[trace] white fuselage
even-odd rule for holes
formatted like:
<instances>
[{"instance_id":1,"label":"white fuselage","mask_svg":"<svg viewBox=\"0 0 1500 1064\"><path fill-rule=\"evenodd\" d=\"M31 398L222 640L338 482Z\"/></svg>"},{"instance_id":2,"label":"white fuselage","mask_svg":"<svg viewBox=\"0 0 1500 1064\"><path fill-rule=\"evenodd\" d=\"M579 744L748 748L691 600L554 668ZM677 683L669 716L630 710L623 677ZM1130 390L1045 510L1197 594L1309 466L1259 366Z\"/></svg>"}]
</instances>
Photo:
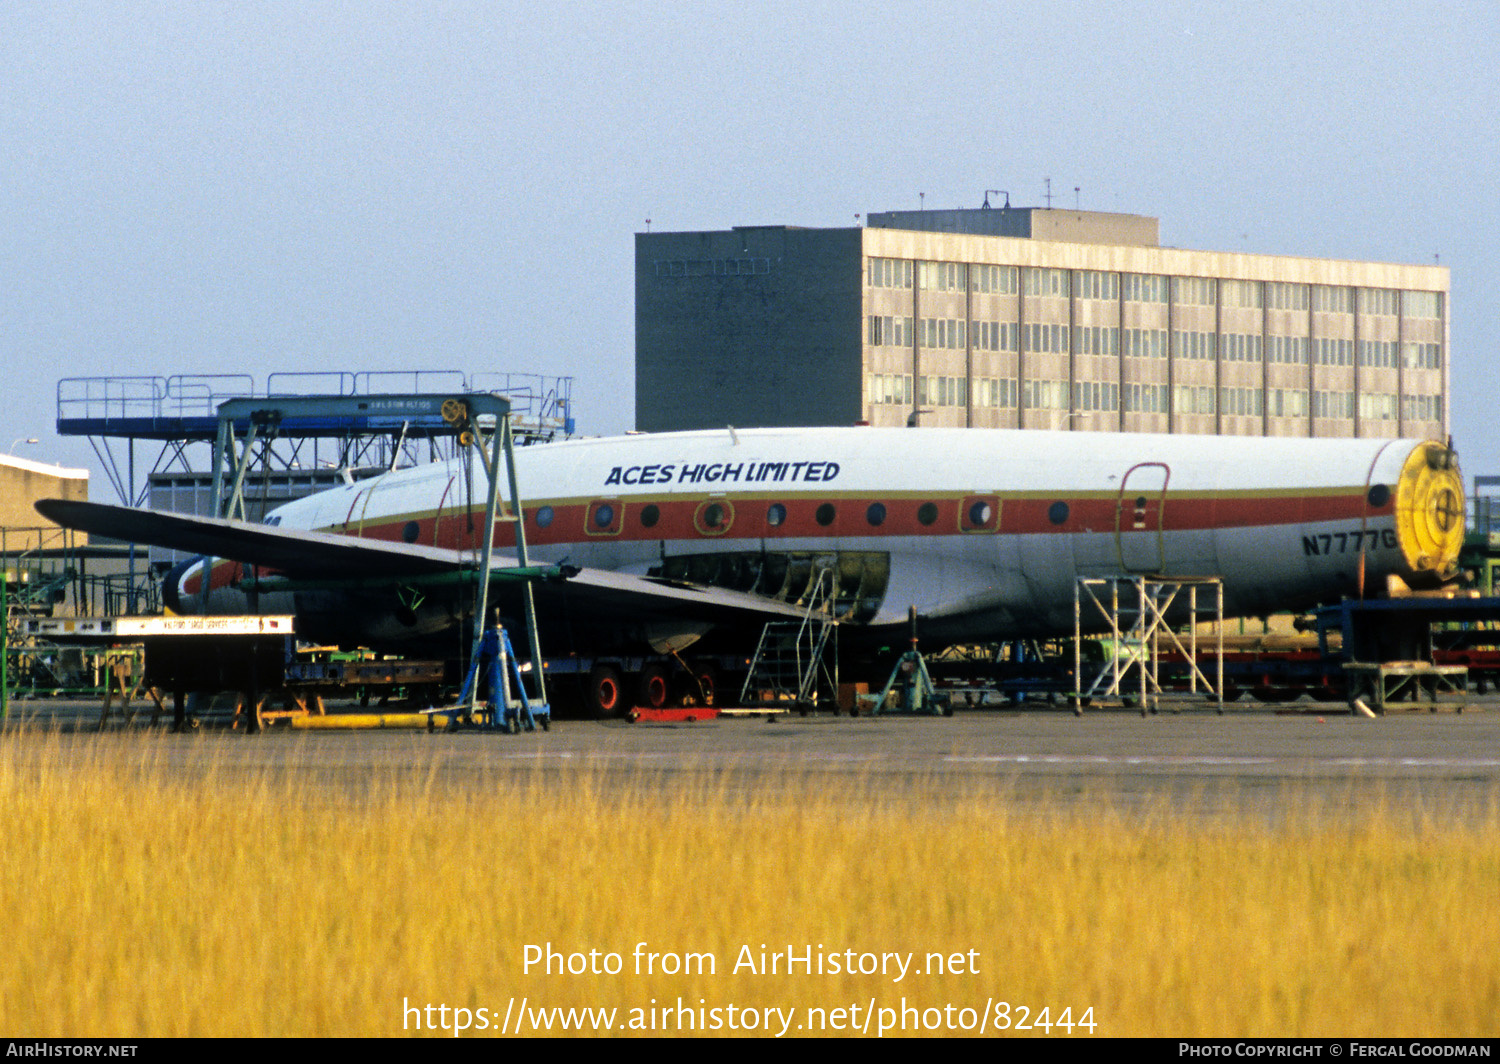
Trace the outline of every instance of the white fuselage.
<instances>
[{"instance_id":1,"label":"white fuselage","mask_svg":"<svg viewBox=\"0 0 1500 1064\"><path fill-rule=\"evenodd\" d=\"M878 629L900 623L915 607L926 635L949 642L1061 633L1072 629L1074 588L1078 577L1142 574L1221 577L1228 615L1255 615L1335 600L1413 569L1396 511L1395 487L1416 448L1433 446L1412 440L1324 440L1032 431L850 428L714 431L582 440L519 448L516 466L530 560L714 584L795 601L809 593L811 572L832 568L847 619ZM287 504L272 516L282 526L462 549L479 549L485 501L485 471L470 458L399 470ZM245 608L216 576L211 609ZM497 526L498 549L514 554L514 522ZM262 601L261 608L296 606Z\"/></svg>"}]
</instances>

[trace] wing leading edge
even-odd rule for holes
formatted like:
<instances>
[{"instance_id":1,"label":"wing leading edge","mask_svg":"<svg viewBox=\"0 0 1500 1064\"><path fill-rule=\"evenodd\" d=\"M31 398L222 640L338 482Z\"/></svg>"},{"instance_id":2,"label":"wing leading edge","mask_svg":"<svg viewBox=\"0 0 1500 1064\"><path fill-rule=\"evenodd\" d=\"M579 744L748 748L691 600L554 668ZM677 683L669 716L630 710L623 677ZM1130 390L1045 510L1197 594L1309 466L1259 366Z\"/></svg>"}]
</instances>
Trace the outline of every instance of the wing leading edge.
<instances>
[{"instance_id":1,"label":"wing leading edge","mask_svg":"<svg viewBox=\"0 0 1500 1064\"><path fill-rule=\"evenodd\" d=\"M477 566L470 555L455 550L269 526L234 520L168 513L105 504L62 500L42 500L35 504L38 513L61 526L129 542L143 543L271 568L293 578L344 578L434 575Z\"/></svg>"}]
</instances>

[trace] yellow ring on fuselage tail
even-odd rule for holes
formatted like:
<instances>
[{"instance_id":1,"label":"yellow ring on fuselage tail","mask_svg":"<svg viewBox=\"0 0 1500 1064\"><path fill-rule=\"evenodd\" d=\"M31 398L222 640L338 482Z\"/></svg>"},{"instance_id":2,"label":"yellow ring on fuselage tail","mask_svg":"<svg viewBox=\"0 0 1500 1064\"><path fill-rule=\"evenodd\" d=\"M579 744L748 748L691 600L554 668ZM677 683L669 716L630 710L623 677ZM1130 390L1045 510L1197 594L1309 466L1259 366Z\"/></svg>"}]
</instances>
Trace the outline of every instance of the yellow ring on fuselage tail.
<instances>
[{"instance_id":1,"label":"yellow ring on fuselage tail","mask_svg":"<svg viewBox=\"0 0 1500 1064\"><path fill-rule=\"evenodd\" d=\"M1406 459L1398 479L1395 496L1395 516L1398 539L1408 566L1416 573L1430 573L1442 581L1456 574L1458 557L1465 536L1465 504L1462 480L1455 453L1443 444L1430 441L1417 446Z\"/></svg>"}]
</instances>

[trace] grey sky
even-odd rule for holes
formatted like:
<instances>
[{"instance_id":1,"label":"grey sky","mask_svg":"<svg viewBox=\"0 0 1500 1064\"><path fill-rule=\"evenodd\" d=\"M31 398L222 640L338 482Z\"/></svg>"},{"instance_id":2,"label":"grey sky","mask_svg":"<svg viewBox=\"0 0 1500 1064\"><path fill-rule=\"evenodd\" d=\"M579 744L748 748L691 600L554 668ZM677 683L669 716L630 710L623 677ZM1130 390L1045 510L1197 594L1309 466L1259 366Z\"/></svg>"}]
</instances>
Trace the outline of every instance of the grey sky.
<instances>
[{"instance_id":1,"label":"grey sky","mask_svg":"<svg viewBox=\"0 0 1500 1064\"><path fill-rule=\"evenodd\" d=\"M1428 263L1437 255L1452 271L1453 427L1467 472L1500 472L1500 435L1490 400L1500 274L1498 262L1500 3L1288 3L722 3L0 3L0 317L11 435L43 438L26 457L93 466L87 444L53 434L55 381L62 376L323 370L450 368L573 374L581 430L613 434L633 425L633 233L750 224L848 225L871 210L978 205L985 188L1008 189L1015 205L1039 204L1048 175L1061 205L1124 211L1160 216L1163 243L1184 247Z\"/></svg>"}]
</instances>

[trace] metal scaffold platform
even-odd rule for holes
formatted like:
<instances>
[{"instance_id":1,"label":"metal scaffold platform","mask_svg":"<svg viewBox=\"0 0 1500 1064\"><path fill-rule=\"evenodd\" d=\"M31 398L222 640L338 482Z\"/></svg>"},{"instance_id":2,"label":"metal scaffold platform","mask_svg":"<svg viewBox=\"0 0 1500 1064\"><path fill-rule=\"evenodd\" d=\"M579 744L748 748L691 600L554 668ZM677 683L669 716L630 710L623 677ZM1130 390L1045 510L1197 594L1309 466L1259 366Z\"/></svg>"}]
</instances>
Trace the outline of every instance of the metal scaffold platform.
<instances>
[{"instance_id":1,"label":"metal scaffold platform","mask_svg":"<svg viewBox=\"0 0 1500 1064\"><path fill-rule=\"evenodd\" d=\"M466 447L444 414L443 403L456 394L503 400L509 412L509 438L522 445L573 435L572 377L414 369L410 371L272 373L262 385L246 374L63 378L57 385L57 433L87 437L119 500L126 505L203 516L236 516L259 522L269 510L293 499L398 468L456 457ZM126 581L133 590L119 605L119 612L144 613L154 606L139 595L143 571L163 572L187 557L179 552L152 546L140 558L131 547Z\"/></svg>"},{"instance_id":2,"label":"metal scaffold platform","mask_svg":"<svg viewBox=\"0 0 1500 1064\"><path fill-rule=\"evenodd\" d=\"M143 505L150 476L175 472L193 473L188 450L195 445L214 445L221 436L221 407L237 401L233 430L240 439L257 427L257 460L263 471L383 469L430 460L453 452L452 433L439 414L424 408L421 399L454 394L484 394L506 399L512 412L512 431L519 443L573 435L572 377L445 370L271 373L262 386L249 374L62 378L57 385L56 427L60 435L87 437L121 503ZM273 420L256 419L257 411L288 408L313 397L353 400L338 413L307 406ZM142 480L138 480L137 443L159 444Z\"/></svg>"},{"instance_id":3,"label":"metal scaffold platform","mask_svg":"<svg viewBox=\"0 0 1500 1064\"><path fill-rule=\"evenodd\" d=\"M1078 578L1074 596L1074 674L1077 686L1073 696L1074 711L1080 715L1087 701L1112 698L1137 701L1141 713L1156 712L1164 697L1208 699L1223 713L1223 588L1219 578L1134 577ZM1104 637L1109 644L1102 660L1084 665L1083 652L1085 626L1092 630L1101 618L1107 627ZM1172 653L1187 666L1187 688L1168 689L1162 682L1160 663L1164 653ZM1211 653L1216 668L1211 681L1200 666L1201 652ZM1212 623L1211 635L1201 638L1198 627ZM1085 623L1086 606L1093 610Z\"/></svg>"}]
</instances>

